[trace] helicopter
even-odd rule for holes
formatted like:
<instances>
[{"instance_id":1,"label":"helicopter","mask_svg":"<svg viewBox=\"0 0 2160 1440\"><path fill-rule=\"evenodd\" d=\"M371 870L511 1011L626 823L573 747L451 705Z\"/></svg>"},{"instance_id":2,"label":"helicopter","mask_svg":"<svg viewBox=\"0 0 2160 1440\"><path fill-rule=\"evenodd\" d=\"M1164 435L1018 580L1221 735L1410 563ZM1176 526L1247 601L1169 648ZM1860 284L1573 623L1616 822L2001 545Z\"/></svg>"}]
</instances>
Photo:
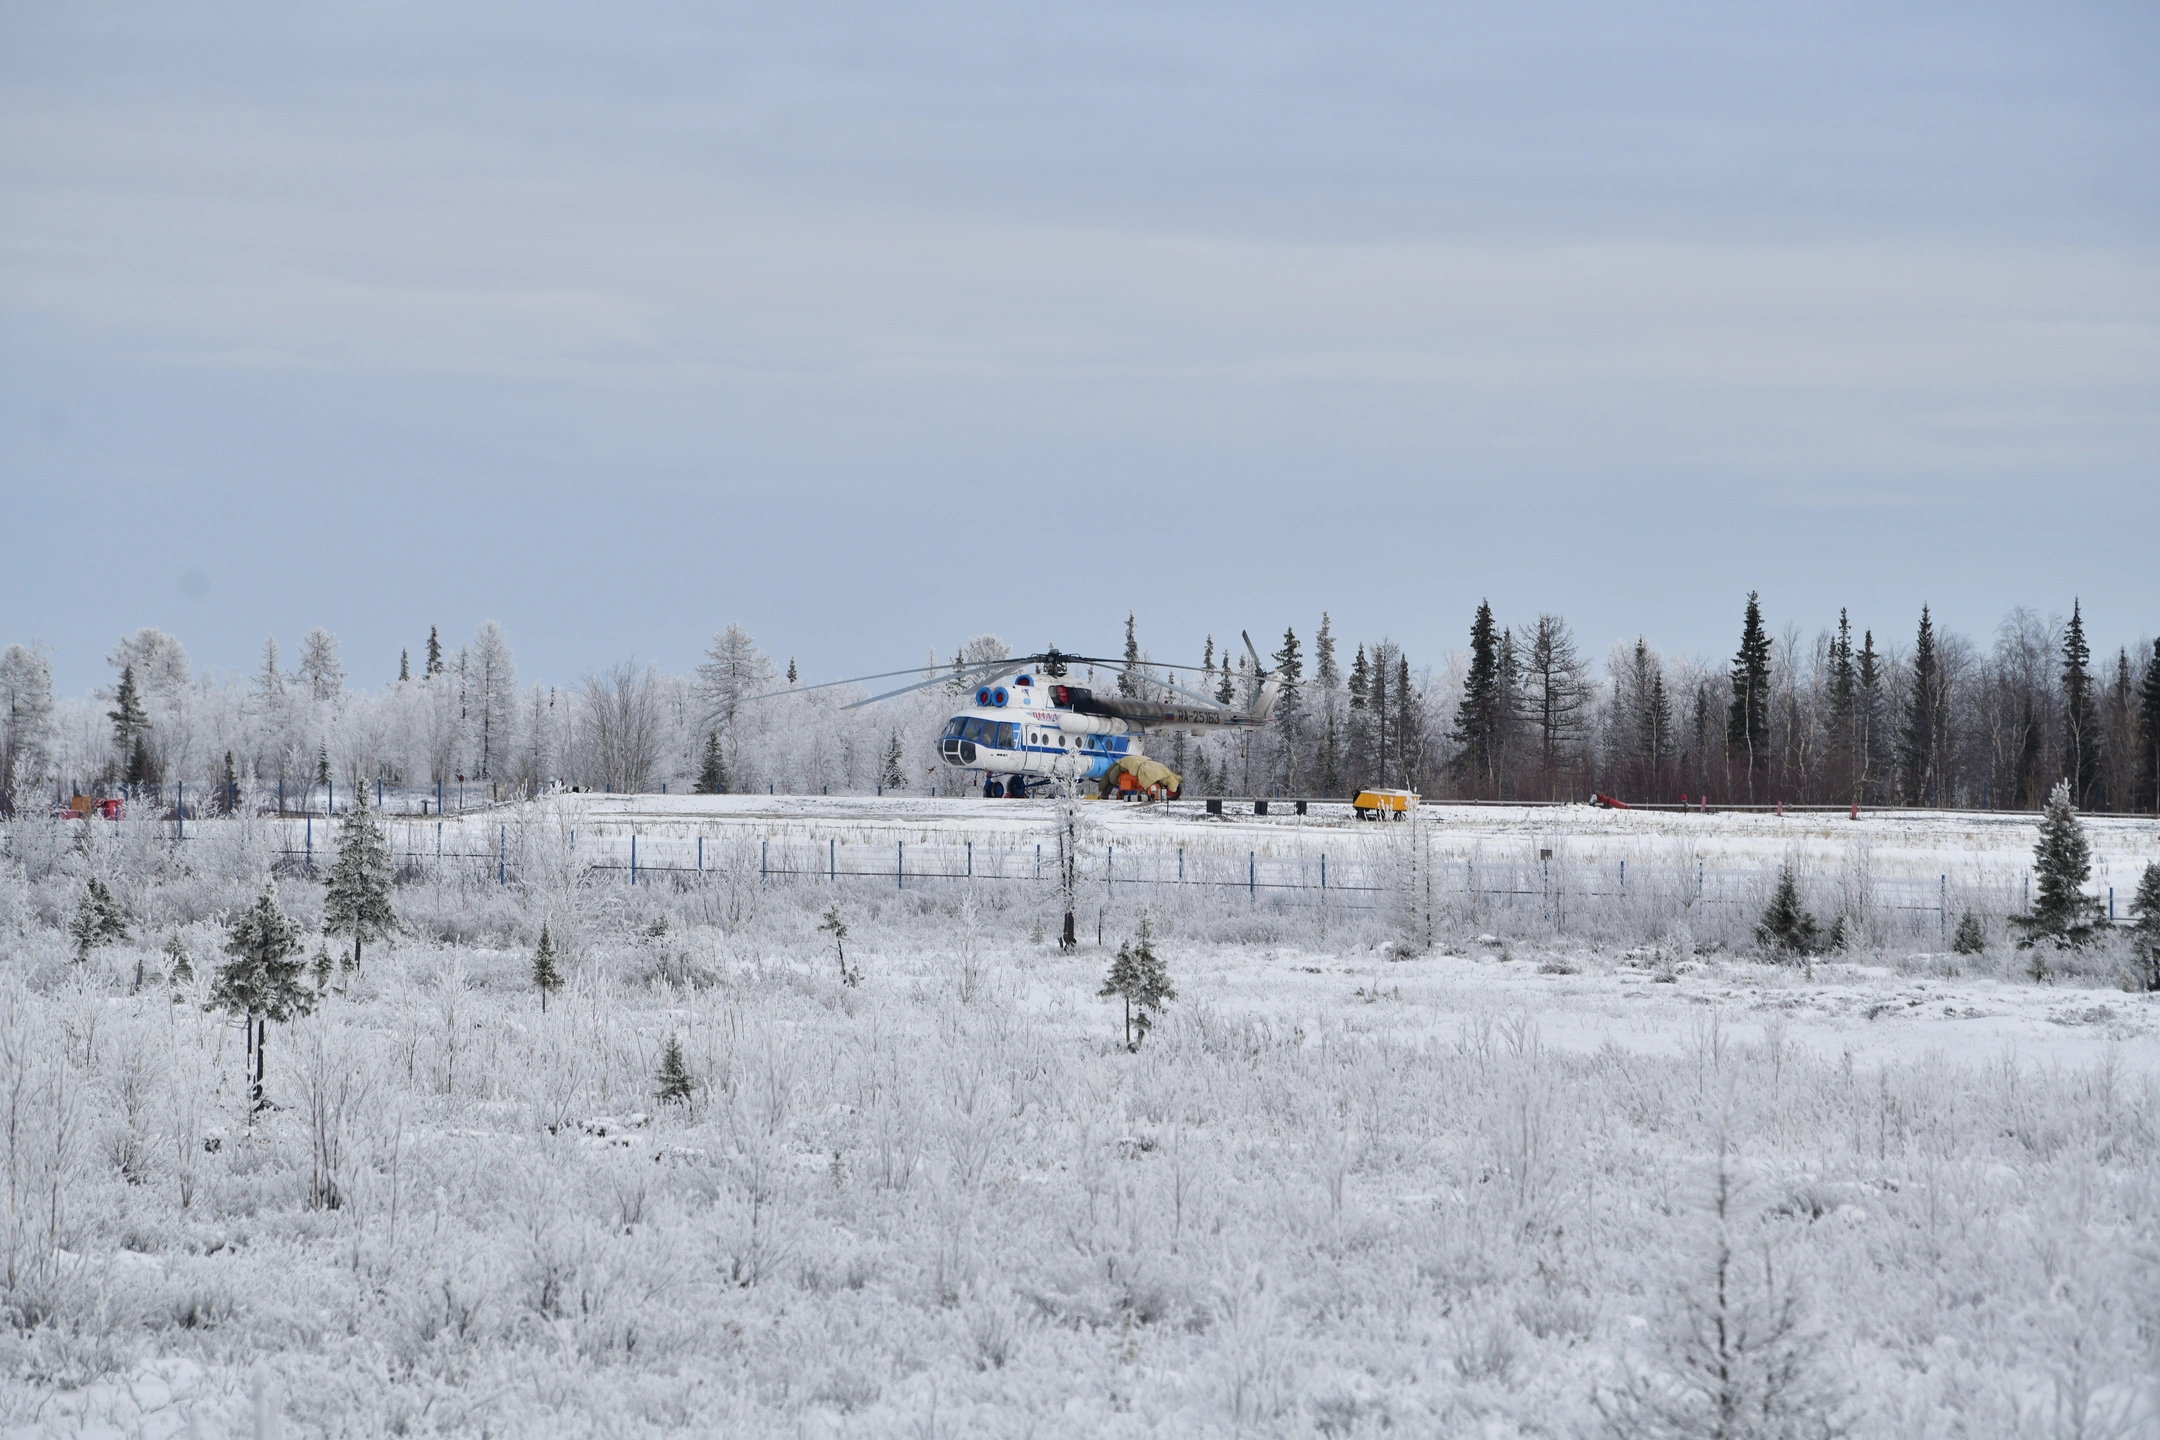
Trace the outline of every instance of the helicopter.
<instances>
[{"instance_id":1,"label":"helicopter","mask_svg":"<svg viewBox=\"0 0 2160 1440\"><path fill-rule=\"evenodd\" d=\"M1131 695L1104 695L1061 678L1076 664L1124 674L1139 669L1123 661L1063 653L1053 648L1038 654L946 666L926 666L770 693L791 694L926 673L930 677L841 707L856 709L943 684L974 688L971 707L951 716L936 742L936 758L949 767L983 772L985 798L1025 798L1031 791L1063 783L1096 782L1105 796L1147 800L1177 798L1182 778L1145 753L1145 736L1180 731L1192 734L1255 729L1270 724L1282 678L1264 669L1248 634L1242 634L1259 685L1248 708L1229 707L1149 673L1142 680L1146 689L1166 691L1188 704ZM1197 671L1202 667L1150 663L1145 670Z\"/></svg>"}]
</instances>

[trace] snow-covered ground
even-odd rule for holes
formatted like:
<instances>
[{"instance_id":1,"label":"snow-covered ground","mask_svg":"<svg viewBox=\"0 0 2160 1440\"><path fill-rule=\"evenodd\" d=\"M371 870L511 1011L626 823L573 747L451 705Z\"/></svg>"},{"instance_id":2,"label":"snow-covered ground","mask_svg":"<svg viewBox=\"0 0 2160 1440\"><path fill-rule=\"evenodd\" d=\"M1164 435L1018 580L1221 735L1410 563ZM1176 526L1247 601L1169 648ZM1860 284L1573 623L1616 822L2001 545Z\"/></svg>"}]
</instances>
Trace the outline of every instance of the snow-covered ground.
<instances>
[{"instance_id":1,"label":"snow-covered ground","mask_svg":"<svg viewBox=\"0 0 2160 1440\"><path fill-rule=\"evenodd\" d=\"M1716 1362L1757 1405L1859 1436L2152 1435L2160 1424L2160 1007L2092 961L2038 984L1999 933L1982 955L1952 955L1889 910L1877 938L1810 966L1773 964L1652 874L1745 877L1795 863L1828 904L1965 872L2023 873L2031 823L1937 816L1791 820L1474 809L1432 811L1431 855L1509 872L1507 895L1451 882L1430 906L1406 878L1407 828L1088 806L1080 950L1057 950L1056 884L1032 877L1033 846L1056 843L1054 809L1021 802L577 797L446 825L445 867L414 864L396 894L407 932L330 989L314 1017L270 1029L267 1111L249 1120L235 1026L203 1008L223 912L250 894L282 838L261 824L170 842L108 831L56 848L18 828L0 891L0 1084L10 1189L0 1429L10 1434L246 1434L259 1408L299 1434L1713 1434L1646 1423ZM1097 989L1145 909L1179 994L1136 1052ZM136 936L76 963L56 926L89 872L113 875ZM2094 822L2096 852L2124 892L2159 849L2152 824ZM697 1087L689 1106L657 1102L659 1053L677 1037ZM569 982L541 1013L530 957L545 920ZM312 921L322 891L286 863L280 902ZM825 916L838 914L860 985L843 985ZM1326 854L1343 896L1290 884ZM195 979L169 987L170 943L190 953ZM1278 888L1235 885L1265 851ZM1706 1352L1717 1318L1749 1341Z\"/></svg>"}]
</instances>

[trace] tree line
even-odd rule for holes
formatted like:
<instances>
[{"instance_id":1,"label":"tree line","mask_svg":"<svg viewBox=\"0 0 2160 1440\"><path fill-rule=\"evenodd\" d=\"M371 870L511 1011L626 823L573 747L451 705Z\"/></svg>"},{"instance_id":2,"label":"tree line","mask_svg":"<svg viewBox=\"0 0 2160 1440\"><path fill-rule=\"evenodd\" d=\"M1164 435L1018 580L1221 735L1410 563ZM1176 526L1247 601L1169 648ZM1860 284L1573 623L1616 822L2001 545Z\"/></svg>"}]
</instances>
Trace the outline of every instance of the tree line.
<instances>
[{"instance_id":1,"label":"tree line","mask_svg":"<svg viewBox=\"0 0 2160 1440\"><path fill-rule=\"evenodd\" d=\"M1274 727L1199 739L1180 733L1148 741L1194 795L1344 796L1367 786L1414 788L1433 798L1578 801L1600 792L1635 802L1927 805L2035 810L2062 779L2079 810L2153 812L2160 801L2160 642L2143 641L2095 661L2077 600L2065 621L2013 609L1984 646L1940 626L1924 606L1908 643L1883 637L1844 613L1810 637L1790 623L1773 635L1757 594L1747 596L1730 660L1667 656L1640 637L1592 663L1565 618L1545 612L1513 625L1479 604L1461 650L1419 665L1393 639L1346 640L1325 613L1306 639L1290 624L1261 664L1282 680ZM193 673L179 639L151 628L122 639L107 657L112 683L81 699L55 699L48 653L19 643L0 650L0 804L14 812L102 784L171 802L184 781L193 811L274 791L302 807L378 784L411 791L464 786L468 800L528 796L553 788L841 793L959 787L965 778L937 763L934 739L969 687L942 685L857 711L858 688L810 689L792 658L782 667L739 625L726 625L688 676L627 660L589 672L571 686L521 685L507 634L492 620L452 649L432 626L419 652L399 655L395 679L367 688L348 681L336 635L311 630L289 670L273 637L249 677ZM1075 674L1074 681L1130 693L1202 692L1223 704L1250 705L1262 678L1248 656L1204 637L1200 678L1158 666L1128 614L1122 672ZM1013 653L1003 639L985 633L955 648L952 667Z\"/></svg>"}]
</instances>

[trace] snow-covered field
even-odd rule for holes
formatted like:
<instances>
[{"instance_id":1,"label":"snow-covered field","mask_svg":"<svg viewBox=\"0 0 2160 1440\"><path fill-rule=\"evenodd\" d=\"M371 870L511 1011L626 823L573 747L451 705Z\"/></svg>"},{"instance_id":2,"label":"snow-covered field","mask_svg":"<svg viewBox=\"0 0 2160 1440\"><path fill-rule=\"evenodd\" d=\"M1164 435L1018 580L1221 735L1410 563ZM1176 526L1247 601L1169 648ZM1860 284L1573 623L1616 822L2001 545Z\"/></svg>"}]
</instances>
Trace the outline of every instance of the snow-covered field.
<instances>
[{"instance_id":1,"label":"snow-covered field","mask_svg":"<svg viewBox=\"0 0 2160 1440\"><path fill-rule=\"evenodd\" d=\"M267 1110L249 1119L237 1026L203 1009L226 915L278 864L280 903L311 924L321 915L325 822L114 826L15 825L0 870L0 1150L8 1165L2 1430L18 1434L244 1435L267 1414L296 1434L1222 1434L2080 1436L2160 1434L2160 1006L2116 983L2117 945L2036 983L2001 931L2030 859L2031 820L1979 816L1765 817L1434 808L1425 828L1084 806L1079 952L1057 950L1056 808L1027 802L577 796L444 824L393 828L404 933L268 1041ZM1750 929L1778 865L1794 866L1819 917L1850 916L1855 948L1804 967L1756 959ZM1146 910L1179 995L1136 1053L1097 988ZM76 962L62 929L88 875L108 877L135 933ZM2097 884L2126 896L2160 845L2153 823L2093 821ZM676 1037L698 1088L687 1107L655 1100L660 1053ZM568 981L542 1014L530 957L545 920ZM1968 908L1989 918L1988 951L1954 956L1936 938ZM1746 1423L1714 1429L1698 1392L1722 1371ZM861 984L844 985L823 917L837 909Z\"/></svg>"}]
</instances>

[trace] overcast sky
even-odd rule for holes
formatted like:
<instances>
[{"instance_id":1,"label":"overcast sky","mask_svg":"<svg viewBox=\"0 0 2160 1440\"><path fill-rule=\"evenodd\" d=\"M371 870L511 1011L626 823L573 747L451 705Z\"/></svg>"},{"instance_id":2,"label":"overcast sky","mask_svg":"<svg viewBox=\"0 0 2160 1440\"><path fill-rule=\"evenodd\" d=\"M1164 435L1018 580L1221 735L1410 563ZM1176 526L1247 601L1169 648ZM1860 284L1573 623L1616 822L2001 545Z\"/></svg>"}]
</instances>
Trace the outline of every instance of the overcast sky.
<instances>
[{"instance_id":1,"label":"overcast sky","mask_svg":"<svg viewBox=\"0 0 2160 1440\"><path fill-rule=\"evenodd\" d=\"M1920 606L1983 638L2013 603L2064 613L2078 594L2104 648L2160 627L2160 10L2149 4L1308 6L75 6L0 2L0 639L52 645L63 690L99 684L113 639L146 623L180 634L198 665L247 669L267 632L337 631L356 682L385 681L435 622L452 641L499 619L529 681L563 681L629 654L679 669L730 619L819 678L904 664L980 630L1073 648L1116 645L1128 608L1159 659L1244 626L1268 643L1330 609L1346 634L1392 633L1420 661L1459 646L1481 595L1508 621L1562 612L1593 654L1639 633L1670 652L1728 652L1746 591L1811 632L1849 604L1858 622L1907 641Z\"/></svg>"}]
</instances>

